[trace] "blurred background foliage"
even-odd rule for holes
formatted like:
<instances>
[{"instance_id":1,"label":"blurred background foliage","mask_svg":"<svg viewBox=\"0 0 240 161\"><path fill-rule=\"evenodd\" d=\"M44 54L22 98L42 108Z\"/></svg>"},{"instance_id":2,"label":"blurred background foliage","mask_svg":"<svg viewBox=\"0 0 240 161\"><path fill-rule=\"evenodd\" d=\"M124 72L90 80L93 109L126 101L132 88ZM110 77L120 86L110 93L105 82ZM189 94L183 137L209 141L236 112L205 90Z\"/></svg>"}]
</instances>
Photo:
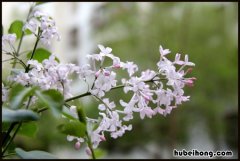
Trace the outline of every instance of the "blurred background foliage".
<instances>
[{"instance_id":1,"label":"blurred background foliage","mask_svg":"<svg viewBox=\"0 0 240 161\"><path fill-rule=\"evenodd\" d=\"M141 120L137 114L132 122L134 129L130 132L126 132L124 136L115 140L107 136L107 141L100 144L100 148L106 150L107 154L104 158L122 158L127 156L136 149L140 152L136 154L135 158L142 158L141 153L150 158L173 158L172 151L174 148L178 148L206 150L232 150L235 152L234 157L237 157L238 145L238 49L238 18L237 20L238 7L238 3L198 3L156 2L152 3L124 2L120 3L102 3L95 7L93 13L90 18L90 22L87 27L91 27L91 35L93 47L93 54L98 52L96 44L100 44L111 47L115 55L120 57L124 61L133 61L139 66L140 70L151 69L156 69L156 64L159 59L159 53L158 49L160 44L165 48L169 48L173 54L169 56L173 59L175 53L189 54L190 60L196 64L195 68L189 77L194 76L197 80L194 87L190 88L186 87L186 95L191 95L191 100L175 109L171 114L166 117L160 115L150 119ZM71 151L77 154L74 157L83 158L73 147L74 144L66 141L65 136L56 131L56 127L60 121L53 118L50 113L45 112L42 117L39 123L39 129L35 138L17 137L15 143L26 149L38 149L52 151L64 158L73 157L66 154ZM61 39L64 43L83 48L78 40L81 39L75 36L83 34L84 30L76 26L69 31L70 39ZM97 116L97 101L93 99L79 102L90 116ZM125 95L121 90L115 90L106 95L117 103L120 98L124 100L129 100L129 95ZM56 15L61 8L61 14L67 13L67 5L72 5L72 10L83 3L65 3L66 9L64 7L56 9ZM77 54L73 55L70 47L68 53L72 62L82 64L76 60ZM57 152L57 147L65 147L65 153ZM62 18L57 20L57 24L62 24L66 20ZM59 3L51 3L53 9L58 7ZM119 72L118 79L127 73ZM82 84L76 81L75 86L79 86ZM60 53L60 60L65 59L67 56L61 58Z\"/></svg>"}]
</instances>

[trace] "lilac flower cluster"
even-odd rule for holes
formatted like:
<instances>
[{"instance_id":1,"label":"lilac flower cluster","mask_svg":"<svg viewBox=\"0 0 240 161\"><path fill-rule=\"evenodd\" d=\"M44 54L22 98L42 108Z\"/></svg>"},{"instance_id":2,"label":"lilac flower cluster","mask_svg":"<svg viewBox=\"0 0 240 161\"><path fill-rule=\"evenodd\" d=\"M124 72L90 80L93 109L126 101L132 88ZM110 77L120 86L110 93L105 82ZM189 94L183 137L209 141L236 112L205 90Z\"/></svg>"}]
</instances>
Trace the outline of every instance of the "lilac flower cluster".
<instances>
[{"instance_id":1,"label":"lilac flower cluster","mask_svg":"<svg viewBox=\"0 0 240 161\"><path fill-rule=\"evenodd\" d=\"M21 71L16 74L9 77L10 81L16 82L26 86L37 86L44 90L51 89L55 89L61 92L66 99L72 97L70 86L71 80L69 76L74 73L78 75L80 79L86 81L91 88L88 89L87 94L92 96L100 102L98 106L99 114L98 118L87 118L87 130L94 149L98 147L100 142L106 141L105 134L108 132L112 138L117 138L122 136L126 131L130 131L133 127L127 122L133 119L133 114L138 112L141 119L146 117L151 118L158 114L165 116L171 113L171 111L183 102L189 101L190 96L185 96L183 88L186 86L193 86L196 77L188 78L184 76L192 70L191 66L196 65L188 60L188 55L185 55L184 60L181 59L181 54L177 53L174 61L170 61L166 56L172 52L168 49L164 49L161 45L159 49L160 54L160 58L156 65L156 70L152 70L148 69L144 71L143 70L139 76L135 75L139 68L133 61L122 62L119 57L114 55L111 48L98 45L100 52L97 54L92 54L87 56L90 62L89 64L83 66L79 66L72 64L62 64L57 61L54 55L52 55L41 63L36 60L30 60L26 63L31 67L29 71ZM39 38L43 44L50 46L51 40L55 37L59 38L54 20L49 16L39 11L34 11L32 16L24 26L23 31L29 30ZM121 107L117 108L117 104L106 97L106 93L117 88L122 88L124 93L130 93L132 94L129 100L118 100ZM68 135L66 140L71 141L75 140L75 148L79 149L82 143L89 141L87 137L81 138L74 136ZM2 38L2 45L8 44L12 46L16 39L16 35L4 35ZM116 80L118 70L126 70L129 77L121 79L121 84ZM68 111L73 117L78 118L76 106L71 106ZM7 100L8 91L2 84L2 98L3 102ZM105 59L109 59L111 63L109 66L104 66ZM93 84L89 85L87 78L94 78ZM91 151L88 146L86 153L90 155ZM190 66L187 70L183 68Z\"/></svg>"},{"instance_id":2,"label":"lilac flower cluster","mask_svg":"<svg viewBox=\"0 0 240 161\"><path fill-rule=\"evenodd\" d=\"M51 41L53 38L57 38L57 40L60 40L60 37L58 33L55 21L48 15L47 14L37 10L33 12L31 17L26 23L23 28L23 32L24 31L30 30L34 35L38 37L39 36L41 41L46 47L50 47L51 43Z\"/></svg>"},{"instance_id":3,"label":"lilac flower cluster","mask_svg":"<svg viewBox=\"0 0 240 161\"><path fill-rule=\"evenodd\" d=\"M44 90L53 89L55 89L63 93L65 97L70 97L72 96L69 90L70 82L72 81L69 77L69 75L75 73L73 72L77 72L79 68L76 65L72 64L59 64L56 60L54 55L50 55L49 59L45 59L42 63L40 63L36 60L29 60L26 64L31 65L32 69L27 73L23 72L25 71L20 71L18 74L8 78L10 79L10 80L26 86L26 85L37 86Z\"/></svg>"},{"instance_id":4,"label":"lilac flower cluster","mask_svg":"<svg viewBox=\"0 0 240 161\"><path fill-rule=\"evenodd\" d=\"M99 112L99 119L89 119L88 126L92 126L97 123L98 127L93 129L88 127L88 133L90 134L93 148L97 148L100 142L106 140L104 133L109 132L112 138L117 138L122 136L126 131L130 131L132 128L132 124L126 125L129 120L133 119L133 113L135 112L140 114L140 118L143 119L146 117L153 118L151 117L157 114L164 115L170 114L173 108L175 108L180 104L189 100L190 96L184 96L184 91L183 89L185 85L192 86L194 82L195 78L185 78L184 76L192 70L189 67L186 72L182 69L187 66L194 66L195 64L188 61L188 57L186 54L184 61L180 59L182 55L176 54L175 60L172 62L166 58L166 55L170 53L169 49L164 49L160 45L160 59L157 65L157 71L149 70L143 71L139 77L134 75L137 70L138 72L138 66L132 62L121 62L120 58L113 55L111 48L99 45L100 53L96 54L88 55L88 57L93 63L93 69L88 65L89 68L82 68L80 75L86 77L86 73L90 75L95 75L95 80L92 87L90 90L91 95L101 102L98 106ZM115 102L110 101L109 98L104 98L106 92L118 87L117 85L116 74L113 70L126 69L130 78L121 78L124 93L132 92L133 94L128 102L121 100L119 102L122 107L122 110L116 108ZM75 146L78 150L82 142L86 141L86 138L80 138L68 135L68 141L76 140ZM108 58L112 61L112 65L103 68L104 60ZM77 118L77 113L74 106L72 106L70 112L73 116ZM150 107L150 103L156 104L154 108ZM97 62L100 66L99 69L96 68ZM163 82L167 82L165 86Z\"/></svg>"},{"instance_id":5,"label":"lilac flower cluster","mask_svg":"<svg viewBox=\"0 0 240 161\"><path fill-rule=\"evenodd\" d=\"M184 60L181 60L181 54L177 53L173 62L165 57L170 53L169 49L164 49L160 45L160 59L157 63L157 71L147 69L149 70L142 71L140 76L136 76L135 74L138 70L138 66L132 62L122 62L119 57L113 56L111 48L98 45L100 52L97 54L87 55L92 65L88 64L80 67L73 64L61 64L56 61L54 55L52 55L41 63L35 60L30 60L26 63L32 67L28 73L20 72L12 77L11 80L24 85L38 86L43 89L56 89L64 94L65 98L68 98L72 96L69 88L71 80L68 75L75 73L78 74L80 79L87 80L88 77L95 77L92 87L88 92L99 101L102 102L98 105L99 115L99 119L88 118L88 131L94 148L97 148L100 142L106 140L104 133L109 132L112 138L117 138L122 136L127 131L129 131L133 128L131 124L127 125L127 122L133 119L133 113L139 113L141 120L146 117L151 118L155 115L159 114L165 116L171 113L172 109L189 100L190 96L185 96L183 88L186 86L193 86L194 80L197 78L185 78L185 75L193 69L189 68L185 72L183 67L190 66L194 66L194 63L188 61L188 55L185 55ZM106 92L118 87L123 87L124 93L132 93L132 97L128 100L119 100L119 104L122 106L121 109L117 108L115 102L109 100L109 98L104 98ZM122 84L119 86L116 79L116 71L121 69L127 71L129 77L121 79ZM75 146L78 150L82 142L87 141L87 138L77 138L79 137L69 135L67 138L69 141L76 140ZM71 106L69 111L75 118L79 117L77 115L76 106ZM104 66L104 61L109 58L112 62L110 66ZM6 91L4 91L3 100L6 100ZM150 107L150 103L155 105L155 107ZM97 128L92 128L97 124ZM89 149L85 150L90 153Z\"/></svg>"}]
</instances>

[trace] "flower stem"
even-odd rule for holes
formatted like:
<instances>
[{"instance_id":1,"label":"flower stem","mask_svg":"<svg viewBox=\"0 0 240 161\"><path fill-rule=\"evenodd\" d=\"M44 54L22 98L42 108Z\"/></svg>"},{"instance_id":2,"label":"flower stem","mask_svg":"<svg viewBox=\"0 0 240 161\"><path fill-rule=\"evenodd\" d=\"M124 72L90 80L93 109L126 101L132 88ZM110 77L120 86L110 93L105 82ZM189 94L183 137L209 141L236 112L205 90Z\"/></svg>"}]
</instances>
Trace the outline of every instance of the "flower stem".
<instances>
[{"instance_id":1,"label":"flower stem","mask_svg":"<svg viewBox=\"0 0 240 161\"><path fill-rule=\"evenodd\" d=\"M24 35L25 35L24 31L22 31L20 41L17 49L16 56L19 56L19 54L21 46L23 39Z\"/></svg>"},{"instance_id":2,"label":"flower stem","mask_svg":"<svg viewBox=\"0 0 240 161\"><path fill-rule=\"evenodd\" d=\"M46 110L48 110L48 108L44 108L46 107L40 109L36 112L38 113L42 112Z\"/></svg>"},{"instance_id":3,"label":"flower stem","mask_svg":"<svg viewBox=\"0 0 240 161\"><path fill-rule=\"evenodd\" d=\"M4 145L5 141L6 143L7 137L8 136L10 136L10 134L14 127L17 123L15 122L11 124L7 132L7 133L3 139L2 145Z\"/></svg>"},{"instance_id":4,"label":"flower stem","mask_svg":"<svg viewBox=\"0 0 240 161\"><path fill-rule=\"evenodd\" d=\"M2 153L2 157L6 151L7 150L9 146L12 142L16 135L22 124L22 122L20 122L16 130L11 138L5 148Z\"/></svg>"},{"instance_id":5,"label":"flower stem","mask_svg":"<svg viewBox=\"0 0 240 161\"><path fill-rule=\"evenodd\" d=\"M25 72L28 72L30 66L28 67L26 67L25 63L20 59L18 58L20 50L22 45L23 39L25 35L24 31L22 31L20 39L18 46L17 51L16 51L14 56L15 60L14 60L12 68L15 68L16 64L16 60L19 60L21 62L25 69ZM10 139L2 153L2 158L3 156L5 157L9 155L10 154L8 154L4 156L4 154L6 151L8 147L11 143L15 137L15 136L20 128L22 124L22 122L20 122L16 130L13 135ZM3 141L3 143L7 140L7 136L10 135L10 134L14 128L14 126L18 124L17 122L13 122L10 126L7 132L6 136ZM35 6L31 6L29 11L27 17L26 21L28 21L30 15L34 7ZM38 41L39 41L39 39L38 37L34 47L34 52L32 53L32 57L36 49ZM29 106L32 98L32 97L33 96L29 97L28 103L26 107L27 110Z\"/></svg>"},{"instance_id":6,"label":"flower stem","mask_svg":"<svg viewBox=\"0 0 240 161\"><path fill-rule=\"evenodd\" d=\"M31 60L33 57L35 53L38 43L40 39L38 36L34 46L31 56L29 60ZM29 64L26 69L25 72L26 74L28 72L30 68L30 64ZM39 32L39 34L40 34L40 33Z\"/></svg>"},{"instance_id":7,"label":"flower stem","mask_svg":"<svg viewBox=\"0 0 240 161\"><path fill-rule=\"evenodd\" d=\"M14 54L9 53L8 55L10 55L14 58L11 59L15 59L15 63L17 61L19 61L24 68L25 70L26 68L27 67L25 63ZM14 68L14 67L13 66L13 68Z\"/></svg>"},{"instance_id":8,"label":"flower stem","mask_svg":"<svg viewBox=\"0 0 240 161\"><path fill-rule=\"evenodd\" d=\"M86 93L73 97L65 100L65 102L68 102L76 99L90 95L92 94L90 92L86 92Z\"/></svg>"},{"instance_id":9,"label":"flower stem","mask_svg":"<svg viewBox=\"0 0 240 161\"><path fill-rule=\"evenodd\" d=\"M88 142L88 146L90 150L92 155L92 159L96 159L94 151L92 147L91 138L90 138L88 133L86 130L86 135L88 140L87 144Z\"/></svg>"},{"instance_id":10,"label":"flower stem","mask_svg":"<svg viewBox=\"0 0 240 161\"><path fill-rule=\"evenodd\" d=\"M79 95L73 97L65 100L65 102L68 102L79 98L91 95L91 93L90 92L86 92L86 93ZM121 85L111 88L111 90L120 88L124 87L124 85Z\"/></svg>"},{"instance_id":11,"label":"flower stem","mask_svg":"<svg viewBox=\"0 0 240 161\"><path fill-rule=\"evenodd\" d=\"M22 124L22 122L19 122L19 125L18 126L12 137L10 139L2 153L2 156L4 156L4 154L8 148L9 146L12 142L16 135ZM10 135L11 132L16 124L18 124L17 122L15 122L11 124L10 128L9 128L7 133ZM28 102L26 108L27 109L28 109L32 98L32 96L30 96L28 100Z\"/></svg>"},{"instance_id":12,"label":"flower stem","mask_svg":"<svg viewBox=\"0 0 240 161\"><path fill-rule=\"evenodd\" d=\"M22 31L20 39L17 50L15 54L16 57L20 56L19 55L20 49L22 45L23 37L25 36L25 32L23 31ZM28 21L30 15L32 11L34 6L30 7L27 17L26 21ZM16 64L16 60L14 60L12 68L15 68Z\"/></svg>"},{"instance_id":13,"label":"flower stem","mask_svg":"<svg viewBox=\"0 0 240 161\"><path fill-rule=\"evenodd\" d=\"M65 102L68 102L79 98L91 95L91 93L89 92L85 92L87 93L84 93L80 95L75 96L71 98L66 99ZM112 90L120 88L122 88L126 85L122 84L117 86L116 86L110 89ZM154 80L152 79L147 81L143 81L146 83L153 82L161 80L165 80L165 77L164 79L160 79Z\"/></svg>"}]
</instances>

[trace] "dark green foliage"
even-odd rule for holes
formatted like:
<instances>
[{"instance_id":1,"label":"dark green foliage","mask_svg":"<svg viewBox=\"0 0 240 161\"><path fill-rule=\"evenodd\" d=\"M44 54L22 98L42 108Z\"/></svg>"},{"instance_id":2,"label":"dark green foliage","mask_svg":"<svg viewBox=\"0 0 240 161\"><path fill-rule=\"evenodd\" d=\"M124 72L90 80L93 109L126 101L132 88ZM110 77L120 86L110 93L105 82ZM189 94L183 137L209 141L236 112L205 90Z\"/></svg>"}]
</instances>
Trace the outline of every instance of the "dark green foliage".
<instances>
[{"instance_id":1,"label":"dark green foliage","mask_svg":"<svg viewBox=\"0 0 240 161\"><path fill-rule=\"evenodd\" d=\"M80 137L84 137L85 135L86 129L86 125L84 123L80 122L77 120L72 120L69 122L67 122L58 126L58 130L62 133L69 135Z\"/></svg>"},{"instance_id":2,"label":"dark green foliage","mask_svg":"<svg viewBox=\"0 0 240 161\"><path fill-rule=\"evenodd\" d=\"M52 112L55 117L59 117L62 110L63 104L64 104L64 100L63 96L60 92L56 90L50 89L51 90L42 91L44 92L36 91L35 93L38 98L39 98L43 105L49 108Z\"/></svg>"},{"instance_id":3,"label":"dark green foliage","mask_svg":"<svg viewBox=\"0 0 240 161\"><path fill-rule=\"evenodd\" d=\"M19 108L21 107L23 102L28 99L25 99L32 95L36 88L34 87L25 87L19 84L17 84L13 86L10 92L9 100L10 104L10 108L15 109Z\"/></svg>"},{"instance_id":4,"label":"dark green foliage","mask_svg":"<svg viewBox=\"0 0 240 161\"><path fill-rule=\"evenodd\" d=\"M81 122L85 124L86 124L86 116L84 111L82 107L78 106L77 108L77 112L80 123Z\"/></svg>"},{"instance_id":5,"label":"dark green foliage","mask_svg":"<svg viewBox=\"0 0 240 161\"><path fill-rule=\"evenodd\" d=\"M30 122L26 123L23 123L18 133L20 135L22 135L30 137L35 137L38 129L37 124L36 122Z\"/></svg>"}]
</instances>

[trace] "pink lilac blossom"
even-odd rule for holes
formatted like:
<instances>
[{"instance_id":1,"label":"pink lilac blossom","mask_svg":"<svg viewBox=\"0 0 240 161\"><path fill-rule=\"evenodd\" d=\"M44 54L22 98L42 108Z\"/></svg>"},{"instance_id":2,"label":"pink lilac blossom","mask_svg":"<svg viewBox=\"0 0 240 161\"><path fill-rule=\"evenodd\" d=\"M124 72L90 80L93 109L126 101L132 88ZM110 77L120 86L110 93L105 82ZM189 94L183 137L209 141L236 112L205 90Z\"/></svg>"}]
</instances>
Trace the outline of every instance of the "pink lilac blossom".
<instances>
[{"instance_id":1,"label":"pink lilac blossom","mask_svg":"<svg viewBox=\"0 0 240 161\"><path fill-rule=\"evenodd\" d=\"M26 23L23 27L23 31L30 30L34 35L39 36L42 43L43 44L47 47L49 48L51 45L52 39L57 38L55 39L60 40L60 36L59 36L55 22L49 15L45 13L38 10L34 11L33 10L32 16ZM37 34L40 33L40 35Z\"/></svg>"},{"instance_id":2,"label":"pink lilac blossom","mask_svg":"<svg viewBox=\"0 0 240 161\"><path fill-rule=\"evenodd\" d=\"M127 71L130 77L136 72L138 71L138 66L132 62L128 62L128 61L125 63L122 62L121 66L123 69L127 69Z\"/></svg>"},{"instance_id":3,"label":"pink lilac blossom","mask_svg":"<svg viewBox=\"0 0 240 161\"><path fill-rule=\"evenodd\" d=\"M14 81L23 85L28 85L39 86L41 89L46 90L51 89L55 89L61 92L66 96L64 97L70 97L72 96L69 90L69 85L71 81L69 77L71 74L76 73L79 71L79 67L73 64L60 64L55 60L55 56L51 55L48 60L46 59L41 63L35 60L30 60L26 63L30 65L31 65L32 69L27 73L26 73L22 71L20 72L16 75L10 77L10 80Z\"/></svg>"},{"instance_id":4,"label":"pink lilac blossom","mask_svg":"<svg viewBox=\"0 0 240 161\"><path fill-rule=\"evenodd\" d=\"M92 65L88 64L83 66L79 66L72 64L62 64L57 62L54 55L52 55L41 63L35 60L30 60L26 63L32 67L27 73L22 71L10 77L11 81L19 83L25 86L39 86L42 90L55 89L63 93L66 98L73 96L69 89L71 81L70 75L75 73L79 75L79 79L86 81L88 77L94 77L95 79L91 87L88 91L91 95L98 99L101 103L98 104L99 115L97 119L91 118L87 118L87 133L89 134L94 149L98 147L101 142L107 140L104 134L109 133L112 138L117 138L123 136L126 131L132 131L132 125L128 122L133 119L134 113L138 113L141 119L147 118L151 118L155 115L159 114L165 116L171 113L173 109L184 102L189 101L190 96L184 95L184 86L193 87L196 77L185 78L186 74L192 72L192 67L184 71L185 66L195 66L195 63L189 61L188 55L184 55L184 60L181 60L181 54L176 53L174 61L169 60L166 56L172 52L168 49L164 49L161 45L159 48L160 57L158 62L156 62L157 70L152 70L148 69L141 72L140 76L135 75L139 68L134 62L130 61L122 62L120 58L116 56L112 53L112 48L97 45L100 50L98 54L92 54L87 56ZM38 10L34 10L22 29L24 32L31 31L34 35L38 37L45 46L50 47L53 39L60 39L55 22L49 15ZM120 107L113 101L106 97L106 93L115 88L120 88L117 85L117 70L126 70L128 74L128 78L121 78L123 90L122 92L132 94L128 100L119 100ZM2 35L2 46L4 51L7 46L13 49L16 38L15 34ZM89 138L83 137L79 137L68 135L67 138L68 141L75 141L75 149L79 150L83 142L87 142ZM2 83L2 97L3 103L7 100L8 94L7 88ZM71 106L68 111L74 118L79 119L78 116L76 106ZM107 66L104 63L106 59L111 59L111 65ZM89 156L92 152L88 146L85 150ZM37 98L33 96L33 104Z\"/></svg>"},{"instance_id":5,"label":"pink lilac blossom","mask_svg":"<svg viewBox=\"0 0 240 161\"><path fill-rule=\"evenodd\" d=\"M157 69L156 71L148 69L141 72L140 76L137 76L138 66L132 61L122 62L119 57L113 55L111 48L98 45L100 52L97 54L87 55L92 65L88 64L83 66L77 66L73 64L61 64L56 61L54 55L52 55L41 63L35 60L30 60L26 63L32 67L28 73L20 72L9 79L24 85L38 86L43 89L55 89L63 93L65 97L71 97L72 95L69 89L71 81L69 77L71 74L75 73L79 75L79 79L87 80L88 77L96 77L91 88L88 92L102 102L98 106L99 114L98 119L91 118L87 118L87 131L90 137L94 149L97 148L102 141L106 141L105 133L109 133L112 138L117 138L123 136L126 131L131 131L133 126L127 123L133 119L133 114L138 112L140 119L151 118L155 115L159 114L165 116L171 113L171 111L183 102L189 101L190 96L185 96L183 88L186 86L193 86L196 77L185 78L186 74L192 71L192 68L188 68L185 72L183 67L196 65L188 60L188 55L185 55L184 60L181 60L181 54L177 53L173 62L165 57L172 52L168 49L164 49L161 45L159 49L160 54L160 58L157 64ZM41 12L35 11L34 16L35 18L31 20L25 25L25 29L28 29L35 33L37 32L35 20L41 22L40 26L37 24L42 33L42 39L49 45L51 38L55 36L55 22L49 17ZM119 100L120 107L117 107L118 104L103 96L112 89L117 88L117 70L125 70L126 69L129 77L121 79L124 93L130 93L131 95L130 100ZM75 149L79 150L83 142L87 142L87 138L68 135L66 140L71 141L75 140ZM69 112L73 117L78 118L76 106L71 106ZM112 62L110 66L103 66L106 58L110 59ZM90 156L91 150L87 147L86 151ZM6 100L4 94L2 100ZM97 128L93 128L96 124ZM150 106L151 103L153 107Z\"/></svg>"},{"instance_id":6,"label":"pink lilac blossom","mask_svg":"<svg viewBox=\"0 0 240 161\"><path fill-rule=\"evenodd\" d=\"M186 72L182 69L186 66L194 66L194 63L188 61L188 56L185 56L184 62L180 59L181 55L177 53L173 63L164 56L171 53L169 49L164 49L161 45L159 49L160 53L160 59L157 63L158 71L150 70L146 70L141 73L140 77L133 75L138 70L138 66L131 62L121 62L119 57L113 56L111 48L98 45L101 53L87 56L94 65L94 70L91 70L89 66L86 70L90 70L90 73L95 73L95 79L93 87L89 92L103 102L98 105L99 115L98 120L94 123L88 120L88 124L97 124L98 126L94 131L93 128L88 128L88 132L90 135L94 150L102 141L106 141L104 133L109 132L112 138L117 138L122 136L126 131L130 131L132 128L132 124L128 125L124 124L133 119L133 113L139 113L140 118L143 119L146 117L151 118L155 115L159 114L165 116L171 113L171 111L183 102L189 101L190 96L184 96L184 89L185 85L192 86L196 78L184 78L185 75L193 69L189 67ZM119 110L116 106L115 102L109 100L109 98L103 98L108 91L115 87L117 82L116 77L116 73L111 70L115 69L127 69L130 78L122 78L123 90L126 93L132 93L129 103L121 100L119 102L123 109ZM104 67L104 61L106 57L110 58L113 62L113 66ZM98 61L100 65L100 69L96 69L96 64ZM155 108L150 107L150 103L155 104ZM176 69L179 68L174 65L180 65L179 70ZM165 87L163 81L166 81ZM84 76L79 76L86 78L85 74ZM83 69L82 73L84 73Z\"/></svg>"},{"instance_id":7,"label":"pink lilac blossom","mask_svg":"<svg viewBox=\"0 0 240 161\"><path fill-rule=\"evenodd\" d=\"M93 89L89 91L94 95L96 95L101 98L102 97L106 94L104 93L107 92L111 90L111 88L116 86L117 80L115 79L116 77L116 73L112 71L109 75L104 75L106 74L101 73L98 75L96 81L95 79L95 83Z\"/></svg>"}]
</instances>

